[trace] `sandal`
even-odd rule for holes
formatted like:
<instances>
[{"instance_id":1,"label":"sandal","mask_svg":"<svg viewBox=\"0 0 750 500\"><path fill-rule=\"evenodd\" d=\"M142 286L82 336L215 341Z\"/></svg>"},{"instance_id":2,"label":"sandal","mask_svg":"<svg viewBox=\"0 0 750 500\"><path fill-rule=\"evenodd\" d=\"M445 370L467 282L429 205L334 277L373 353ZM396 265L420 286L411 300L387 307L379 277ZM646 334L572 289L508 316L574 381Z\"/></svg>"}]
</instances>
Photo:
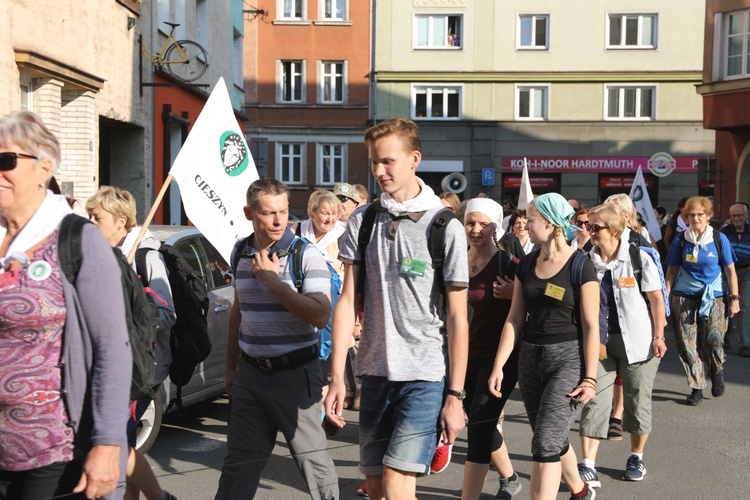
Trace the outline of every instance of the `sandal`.
<instances>
[{"instance_id":1,"label":"sandal","mask_svg":"<svg viewBox=\"0 0 750 500\"><path fill-rule=\"evenodd\" d=\"M607 438L609 440L618 441L623 439L622 420L610 417L609 424L609 428Z\"/></svg>"}]
</instances>

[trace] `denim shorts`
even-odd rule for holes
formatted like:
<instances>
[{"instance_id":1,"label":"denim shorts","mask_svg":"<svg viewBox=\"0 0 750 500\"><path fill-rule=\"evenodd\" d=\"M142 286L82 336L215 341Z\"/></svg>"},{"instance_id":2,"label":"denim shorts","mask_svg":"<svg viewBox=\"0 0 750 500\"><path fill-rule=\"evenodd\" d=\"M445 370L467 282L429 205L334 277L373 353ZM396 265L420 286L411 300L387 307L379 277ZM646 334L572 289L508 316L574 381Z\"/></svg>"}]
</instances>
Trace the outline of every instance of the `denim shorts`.
<instances>
[{"instance_id":1,"label":"denim shorts","mask_svg":"<svg viewBox=\"0 0 750 500\"><path fill-rule=\"evenodd\" d=\"M360 444L360 471L366 475L381 475L384 465L399 471L425 474L429 472L430 463L435 451L439 434L438 429L440 412L443 404L445 380L438 382L417 381L391 382L384 377L362 376L359 440Z\"/></svg>"}]
</instances>

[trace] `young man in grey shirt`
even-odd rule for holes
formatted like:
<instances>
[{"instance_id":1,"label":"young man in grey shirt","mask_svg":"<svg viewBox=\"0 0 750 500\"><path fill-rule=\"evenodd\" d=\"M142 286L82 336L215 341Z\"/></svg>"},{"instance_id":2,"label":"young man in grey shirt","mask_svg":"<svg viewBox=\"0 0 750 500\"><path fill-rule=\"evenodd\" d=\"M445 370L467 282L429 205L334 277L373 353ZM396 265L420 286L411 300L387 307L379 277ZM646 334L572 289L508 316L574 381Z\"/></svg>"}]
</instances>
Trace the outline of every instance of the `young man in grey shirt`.
<instances>
[{"instance_id":1,"label":"young man in grey shirt","mask_svg":"<svg viewBox=\"0 0 750 500\"><path fill-rule=\"evenodd\" d=\"M465 424L462 404L468 347L467 299L468 274L467 247L464 230L459 220L451 220L445 230L445 261L443 271L445 287L445 308L442 301L428 248L428 236L433 218L443 207L439 198L415 174L422 157L418 128L411 120L395 117L371 128L365 134L372 171L383 193L378 203L371 239L365 251L364 328L358 354L357 375L362 377L360 417L360 471L366 475L368 495L371 499L415 497L417 474L428 474L438 435L442 429L444 444L452 444ZM346 268L342 294L335 310L333 328L332 382L324 404L328 419L335 425L343 427L342 409L345 398L344 369L349 337L354 326L357 284L361 262L358 235L366 208L362 207L352 213L339 255Z\"/></svg>"}]
</instances>

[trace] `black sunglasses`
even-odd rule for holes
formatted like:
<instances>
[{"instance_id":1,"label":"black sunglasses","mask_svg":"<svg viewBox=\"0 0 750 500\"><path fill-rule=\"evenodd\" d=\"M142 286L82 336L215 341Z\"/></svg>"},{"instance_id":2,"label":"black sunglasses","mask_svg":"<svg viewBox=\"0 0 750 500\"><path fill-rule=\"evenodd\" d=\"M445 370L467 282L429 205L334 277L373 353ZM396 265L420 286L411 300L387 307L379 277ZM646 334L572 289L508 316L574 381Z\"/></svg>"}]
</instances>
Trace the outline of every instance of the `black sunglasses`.
<instances>
[{"instance_id":1,"label":"black sunglasses","mask_svg":"<svg viewBox=\"0 0 750 500\"><path fill-rule=\"evenodd\" d=\"M575 225L582 228L583 227L588 224L588 220L576 220L575 223Z\"/></svg>"},{"instance_id":2,"label":"black sunglasses","mask_svg":"<svg viewBox=\"0 0 750 500\"><path fill-rule=\"evenodd\" d=\"M24 158L37 160L38 158L35 156L21 153L9 152L0 153L0 171L10 171L14 169L17 165L17 158Z\"/></svg>"},{"instance_id":3,"label":"black sunglasses","mask_svg":"<svg viewBox=\"0 0 750 500\"><path fill-rule=\"evenodd\" d=\"M340 195L338 195L338 198L341 203L345 203L347 201L352 201L355 205L355 207L359 205L359 202L353 199L346 196Z\"/></svg>"},{"instance_id":4,"label":"black sunglasses","mask_svg":"<svg viewBox=\"0 0 750 500\"><path fill-rule=\"evenodd\" d=\"M603 229L607 229L610 226L586 223L586 227L588 231L592 233L596 233Z\"/></svg>"}]
</instances>

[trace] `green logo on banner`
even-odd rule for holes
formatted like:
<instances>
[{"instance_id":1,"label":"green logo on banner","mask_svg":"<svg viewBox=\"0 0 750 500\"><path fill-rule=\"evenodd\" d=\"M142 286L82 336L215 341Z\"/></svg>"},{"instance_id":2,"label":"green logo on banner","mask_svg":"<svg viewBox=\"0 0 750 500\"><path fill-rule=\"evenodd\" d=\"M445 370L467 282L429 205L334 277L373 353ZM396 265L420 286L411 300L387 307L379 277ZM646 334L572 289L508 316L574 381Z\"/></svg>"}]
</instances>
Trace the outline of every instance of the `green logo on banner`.
<instances>
[{"instance_id":1,"label":"green logo on banner","mask_svg":"<svg viewBox=\"0 0 750 500\"><path fill-rule=\"evenodd\" d=\"M634 202L636 202L640 201L643 197L643 191L641 186L636 186L632 198Z\"/></svg>"},{"instance_id":2,"label":"green logo on banner","mask_svg":"<svg viewBox=\"0 0 750 500\"><path fill-rule=\"evenodd\" d=\"M230 131L226 131L220 138L221 159L227 174L232 177L241 175L245 170L249 163L247 147L242 137L237 133Z\"/></svg>"}]
</instances>

